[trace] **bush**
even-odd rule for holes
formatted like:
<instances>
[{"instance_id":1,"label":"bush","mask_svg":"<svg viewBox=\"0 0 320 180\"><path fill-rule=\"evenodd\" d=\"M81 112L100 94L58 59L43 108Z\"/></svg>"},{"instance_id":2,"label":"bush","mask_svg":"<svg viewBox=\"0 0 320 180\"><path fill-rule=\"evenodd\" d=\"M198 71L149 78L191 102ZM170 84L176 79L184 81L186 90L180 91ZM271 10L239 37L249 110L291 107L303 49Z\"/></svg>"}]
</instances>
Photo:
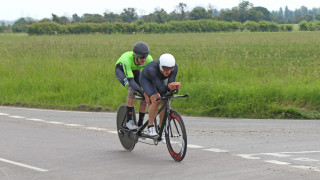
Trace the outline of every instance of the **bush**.
<instances>
[{"instance_id":1,"label":"bush","mask_svg":"<svg viewBox=\"0 0 320 180\"><path fill-rule=\"evenodd\" d=\"M286 25L286 30L291 32L291 30L292 32L294 28L293 25Z\"/></svg>"},{"instance_id":2,"label":"bush","mask_svg":"<svg viewBox=\"0 0 320 180\"><path fill-rule=\"evenodd\" d=\"M320 21L318 21L315 23L316 29L316 31L320 31Z\"/></svg>"},{"instance_id":3,"label":"bush","mask_svg":"<svg viewBox=\"0 0 320 180\"><path fill-rule=\"evenodd\" d=\"M244 25L244 26L247 31L254 32L259 31L259 24L253 21L249 21L249 20L245 22Z\"/></svg>"},{"instance_id":4,"label":"bush","mask_svg":"<svg viewBox=\"0 0 320 180\"><path fill-rule=\"evenodd\" d=\"M285 31L287 27L281 26L280 28L277 23L272 22L264 21L257 23L253 21L247 21L243 24L235 21L231 22L219 21L208 19L204 20L184 21L171 21L166 23L160 24L154 22L148 23L125 23L121 22L111 23L82 23L63 25L53 22L42 22L34 23L27 27L27 33L31 35L38 35L47 34L51 35L58 34L77 34L100 33L105 33L109 34L116 33L133 33L137 32L144 33L176 33L199 32L229 32L242 31L244 30L253 32L260 31L275 32L280 30ZM291 30L294 28L292 26ZM316 26L313 28L317 28Z\"/></svg>"},{"instance_id":5,"label":"bush","mask_svg":"<svg viewBox=\"0 0 320 180\"><path fill-rule=\"evenodd\" d=\"M302 31L308 31L309 30L309 26L307 21L303 20L303 21L299 23L299 30Z\"/></svg>"},{"instance_id":6,"label":"bush","mask_svg":"<svg viewBox=\"0 0 320 180\"><path fill-rule=\"evenodd\" d=\"M65 28L61 28L63 27L59 24L54 22L45 22L43 23L34 23L30 25L27 26L27 33L31 35L41 35L45 34L52 35L65 32Z\"/></svg>"},{"instance_id":7,"label":"bush","mask_svg":"<svg viewBox=\"0 0 320 180\"><path fill-rule=\"evenodd\" d=\"M311 31L316 31L317 28L315 23L311 22L309 22L308 25L308 29Z\"/></svg>"}]
</instances>

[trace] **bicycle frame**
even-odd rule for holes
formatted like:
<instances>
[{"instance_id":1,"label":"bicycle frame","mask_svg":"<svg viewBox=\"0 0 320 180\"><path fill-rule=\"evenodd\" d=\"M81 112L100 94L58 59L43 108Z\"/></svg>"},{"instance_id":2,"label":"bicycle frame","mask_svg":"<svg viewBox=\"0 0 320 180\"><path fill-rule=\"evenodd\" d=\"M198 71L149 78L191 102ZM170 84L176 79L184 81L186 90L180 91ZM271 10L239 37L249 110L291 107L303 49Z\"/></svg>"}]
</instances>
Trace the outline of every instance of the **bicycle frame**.
<instances>
[{"instance_id":1,"label":"bicycle frame","mask_svg":"<svg viewBox=\"0 0 320 180\"><path fill-rule=\"evenodd\" d=\"M155 127L159 135L154 137L151 137L147 135L141 133L148 125L150 119L147 121L140 127L136 130L133 131L135 131L134 135L138 134L138 137L148 138L153 139L155 143L159 141L161 141L163 130L164 132L165 124L166 124L168 120L168 116L171 114L172 110L170 102L171 98L178 98L189 97L189 95L188 94L182 95L174 95L179 91L171 91L164 97L160 97L155 100L158 101L164 101L164 105L162 105L158 111L157 116L165 109L165 113L163 118L161 122L160 128L159 130L156 121L155 122ZM136 95L135 99L139 100L143 100L144 98L140 96ZM134 112L133 113L133 117L135 122L136 122L135 112ZM133 112L134 110L134 108L133 107Z\"/></svg>"},{"instance_id":2,"label":"bicycle frame","mask_svg":"<svg viewBox=\"0 0 320 180\"><path fill-rule=\"evenodd\" d=\"M152 139L155 145L157 145L159 141L165 139L166 144L170 155L175 161L179 162L183 160L186 154L187 148L187 136L185 126L181 117L178 112L171 108L170 100L173 98L184 97L189 97L189 94L181 95L173 95L179 92L176 90L167 93L161 97L157 98L156 101L162 101L160 108L158 111L157 116L162 113L164 113L163 118L161 121L160 128L158 128L156 117L154 123L158 136L151 136L147 133L142 132L148 125L150 119L137 129L133 130L129 130L125 125L127 112L127 109L125 105L120 106L118 110L117 117L117 127L119 139L124 149L131 151L134 149L135 145L138 141L144 143L152 145L153 144L143 141L139 141L139 138L146 139ZM136 117L135 112L133 107L133 119L136 123ZM143 97L136 95L135 99L139 100L143 100ZM164 131L165 137L162 137Z\"/></svg>"}]
</instances>

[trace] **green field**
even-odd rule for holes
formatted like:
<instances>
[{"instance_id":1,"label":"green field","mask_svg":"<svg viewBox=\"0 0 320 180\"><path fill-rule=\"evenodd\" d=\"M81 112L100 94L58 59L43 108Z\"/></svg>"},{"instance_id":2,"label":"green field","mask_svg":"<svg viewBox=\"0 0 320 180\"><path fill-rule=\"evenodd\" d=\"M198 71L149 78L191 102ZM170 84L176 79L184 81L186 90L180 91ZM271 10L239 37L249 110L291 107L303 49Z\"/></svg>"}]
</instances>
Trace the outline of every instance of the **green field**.
<instances>
[{"instance_id":1,"label":"green field","mask_svg":"<svg viewBox=\"0 0 320 180\"><path fill-rule=\"evenodd\" d=\"M120 104L125 103L126 89L122 87L115 77L114 72L114 65L116 61L123 52L131 50L134 43L141 40L149 43L151 54L155 60L163 53L170 53L174 55L179 68L177 80L182 82L181 94L189 93L191 97L188 102L182 99L173 100L173 107L184 114L221 117L264 118L287 118L320 119L320 32L279 32L277 33L216 33L194 34L164 34L104 35L100 34L90 35L40 36L29 36L22 34L0 34L0 104L5 105L44 108L76 110L107 111L116 111Z\"/></svg>"}]
</instances>

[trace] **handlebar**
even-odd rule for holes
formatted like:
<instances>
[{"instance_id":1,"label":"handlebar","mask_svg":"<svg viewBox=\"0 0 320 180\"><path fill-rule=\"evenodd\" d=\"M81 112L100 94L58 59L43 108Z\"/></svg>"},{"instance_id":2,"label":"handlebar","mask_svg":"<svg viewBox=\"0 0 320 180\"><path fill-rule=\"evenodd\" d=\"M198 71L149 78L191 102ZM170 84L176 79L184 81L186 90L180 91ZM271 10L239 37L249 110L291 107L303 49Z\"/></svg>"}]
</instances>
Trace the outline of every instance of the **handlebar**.
<instances>
[{"instance_id":1,"label":"handlebar","mask_svg":"<svg viewBox=\"0 0 320 180\"><path fill-rule=\"evenodd\" d=\"M188 97L189 100L189 94L181 95L174 95L178 93L178 90L176 89L177 90L169 91L163 95L163 96L156 99L154 100L157 101L166 99L177 98L183 98ZM139 100L143 100L145 99L144 96L139 93L134 93L135 97L135 99Z\"/></svg>"},{"instance_id":2,"label":"handlebar","mask_svg":"<svg viewBox=\"0 0 320 180\"><path fill-rule=\"evenodd\" d=\"M134 92L135 98L135 99L140 100L144 100L145 99L144 96L137 92L135 94Z\"/></svg>"},{"instance_id":3,"label":"handlebar","mask_svg":"<svg viewBox=\"0 0 320 180\"><path fill-rule=\"evenodd\" d=\"M173 95L178 93L178 90L176 89L177 90L169 91L163 95L163 96L156 99L154 100L157 101L166 99L177 98L183 98L188 97L189 99L189 94L181 95Z\"/></svg>"}]
</instances>

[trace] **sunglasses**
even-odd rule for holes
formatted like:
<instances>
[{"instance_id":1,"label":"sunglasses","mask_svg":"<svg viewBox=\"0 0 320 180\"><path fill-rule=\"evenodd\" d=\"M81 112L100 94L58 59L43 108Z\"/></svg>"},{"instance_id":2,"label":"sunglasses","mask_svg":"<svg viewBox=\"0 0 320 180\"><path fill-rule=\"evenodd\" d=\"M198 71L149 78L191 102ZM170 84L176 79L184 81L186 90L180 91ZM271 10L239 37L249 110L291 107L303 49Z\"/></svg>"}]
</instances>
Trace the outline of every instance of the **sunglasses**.
<instances>
[{"instance_id":1,"label":"sunglasses","mask_svg":"<svg viewBox=\"0 0 320 180\"><path fill-rule=\"evenodd\" d=\"M169 70L173 71L174 67L170 67L162 66L162 69L165 71L169 71Z\"/></svg>"},{"instance_id":2,"label":"sunglasses","mask_svg":"<svg viewBox=\"0 0 320 180\"><path fill-rule=\"evenodd\" d=\"M135 54L136 58L141 59L146 59L148 55L149 54Z\"/></svg>"}]
</instances>

